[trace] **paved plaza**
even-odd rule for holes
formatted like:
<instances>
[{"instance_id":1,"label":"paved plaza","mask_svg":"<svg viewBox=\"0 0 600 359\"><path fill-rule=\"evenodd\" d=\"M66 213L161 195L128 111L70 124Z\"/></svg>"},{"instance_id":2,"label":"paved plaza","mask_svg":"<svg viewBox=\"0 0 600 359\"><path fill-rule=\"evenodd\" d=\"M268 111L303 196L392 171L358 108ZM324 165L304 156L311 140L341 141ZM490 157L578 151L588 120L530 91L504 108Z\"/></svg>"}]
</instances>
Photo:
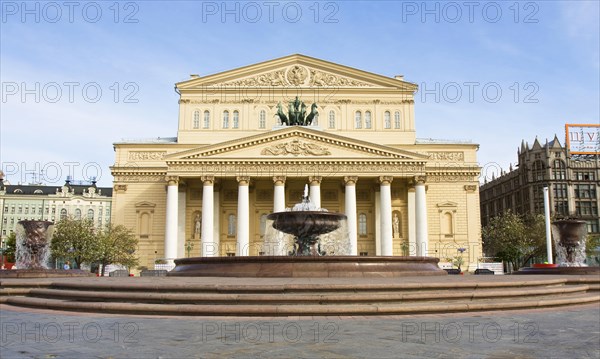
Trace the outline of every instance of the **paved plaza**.
<instances>
[{"instance_id":1,"label":"paved plaza","mask_svg":"<svg viewBox=\"0 0 600 359\"><path fill-rule=\"evenodd\" d=\"M352 358L356 357L383 358L600 358L600 303L570 307L515 311L376 317L272 317L268 318L210 317L159 317L57 312L20 308L3 305L0 311L0 358L8 358L250 358Z\"/></svg>"}]
</instances>

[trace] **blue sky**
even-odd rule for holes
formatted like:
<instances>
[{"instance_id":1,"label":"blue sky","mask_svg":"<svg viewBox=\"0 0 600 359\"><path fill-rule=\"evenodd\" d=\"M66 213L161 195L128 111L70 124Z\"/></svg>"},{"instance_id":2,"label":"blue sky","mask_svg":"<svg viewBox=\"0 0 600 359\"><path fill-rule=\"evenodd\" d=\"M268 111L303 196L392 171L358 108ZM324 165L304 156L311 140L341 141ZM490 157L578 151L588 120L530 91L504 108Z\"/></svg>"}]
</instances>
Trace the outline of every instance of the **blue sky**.
<instances>
[{"instance_id":1,"label":"blue sky","mask_svg":"<svg viewBox=\"0 0 600 359\"><path fill-rule=\"evenodd\" d=\"M0 162L9 182L32 182L34 173L45 169L44 183L60 185L68 173L81 180L97 175L102 186L110 186L113 181L108 168L114 161L113 143L125 138L167 137L176 135L178 110L174 83L189 78L189 74L205 75L295 53L300 53L387 76L403 74L405 79L421 86L415 102L417 137L471 140L481 145L477 158L483 168L505 168L516 161L516 151L523 138L531 144L536 136L542 141L557 134L564 143L564 123L600 123L600 10L598 1L446 2L381 1L211 2L114 1L80 2L24 2L1 1L0 68L2 91L0 130Z\"/></svg>"}]
</instances>

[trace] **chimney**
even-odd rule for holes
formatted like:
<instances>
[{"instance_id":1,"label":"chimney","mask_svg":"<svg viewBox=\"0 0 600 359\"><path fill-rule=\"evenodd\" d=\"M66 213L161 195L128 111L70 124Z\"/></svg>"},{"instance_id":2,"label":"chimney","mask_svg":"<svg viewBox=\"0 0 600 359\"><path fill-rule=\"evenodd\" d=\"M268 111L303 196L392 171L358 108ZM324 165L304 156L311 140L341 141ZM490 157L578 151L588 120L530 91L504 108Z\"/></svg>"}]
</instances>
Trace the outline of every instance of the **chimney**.
<instances>
[{"instance_id":1,"label":"chimney","mask_svg":"<svg viewBox=\"0 0 600 359\"><path fill-rule=\"evenodd\" d=\"M402 81L404 81L404 75L397 75L396 74L395 79Z\"/></svg>"}]
</instances>

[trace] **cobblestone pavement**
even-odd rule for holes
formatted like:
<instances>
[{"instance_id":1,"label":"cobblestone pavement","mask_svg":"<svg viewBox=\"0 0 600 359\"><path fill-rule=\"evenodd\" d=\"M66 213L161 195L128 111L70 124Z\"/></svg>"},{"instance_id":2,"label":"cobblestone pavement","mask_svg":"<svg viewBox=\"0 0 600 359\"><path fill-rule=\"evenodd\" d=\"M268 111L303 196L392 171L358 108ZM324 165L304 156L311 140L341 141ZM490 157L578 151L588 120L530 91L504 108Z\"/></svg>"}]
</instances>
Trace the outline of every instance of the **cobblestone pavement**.
<instances>
[{"instance_id":1,"label":"cobblestone pavement","mask_svg":"<svg viewBox=\"0 0 600 359\"><path fill-rule=\"evenodd\" d=\"M282 318L150 317L59 312L0 306L0 357L8 359L17 358L289 358L553 358L600 358L600 303L569 308L555 308L524 311L507 311L426 315L368 317L292 317Z\"/></svg>"}]
</instances>

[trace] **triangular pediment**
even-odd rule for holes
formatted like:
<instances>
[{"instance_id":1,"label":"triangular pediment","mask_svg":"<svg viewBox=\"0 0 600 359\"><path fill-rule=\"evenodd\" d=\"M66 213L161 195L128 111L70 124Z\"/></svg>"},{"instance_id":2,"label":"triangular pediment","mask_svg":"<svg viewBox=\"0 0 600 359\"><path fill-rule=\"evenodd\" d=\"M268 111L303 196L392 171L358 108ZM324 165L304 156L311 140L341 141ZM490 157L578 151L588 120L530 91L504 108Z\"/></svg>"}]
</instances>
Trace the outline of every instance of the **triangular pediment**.
<instances>
[{"instance_id":1,"label":"triangular pediment","mask_svg":"<svg viewBox=\"0 0 600 359\"><path fill-rule=\"evenodd\" d=\"M175 84L180 91L204 89L208 86L225 89L229 87L234 88L262 87L269 88L276 87L309 88L319 87L328 88L391 88L411 92L417 91L417 85L409 82L376 74L346 66L302 55L295 54L284 57L202 77L197 77Z\"/></svg>"},{"instance_id":2,"label":"triangular pediment","mask_svg":"<svg viewBox=\"0 0 600 359\"><path fill-rule=\"evenodd\" d=\"M440 208L453 208L458 206L458 203L450 201L447 201L439 203L436 206Z\"/></svg>"},{"instance_id":3,"label":"triangular pediment","mask_svg":"<svg viewBox=\"0 0 600 359\"><path fill-rule=\"evenodd\" d=\"M392 160L414 162L426 162L428 156L407 151L341 136L302 126L291 126L265 133L168 155L164 158L168 163L222 159L238 159L246 161L275 161L284 159L341 160L345 159L360 160Z\"/></svg>"}]
</instances>

